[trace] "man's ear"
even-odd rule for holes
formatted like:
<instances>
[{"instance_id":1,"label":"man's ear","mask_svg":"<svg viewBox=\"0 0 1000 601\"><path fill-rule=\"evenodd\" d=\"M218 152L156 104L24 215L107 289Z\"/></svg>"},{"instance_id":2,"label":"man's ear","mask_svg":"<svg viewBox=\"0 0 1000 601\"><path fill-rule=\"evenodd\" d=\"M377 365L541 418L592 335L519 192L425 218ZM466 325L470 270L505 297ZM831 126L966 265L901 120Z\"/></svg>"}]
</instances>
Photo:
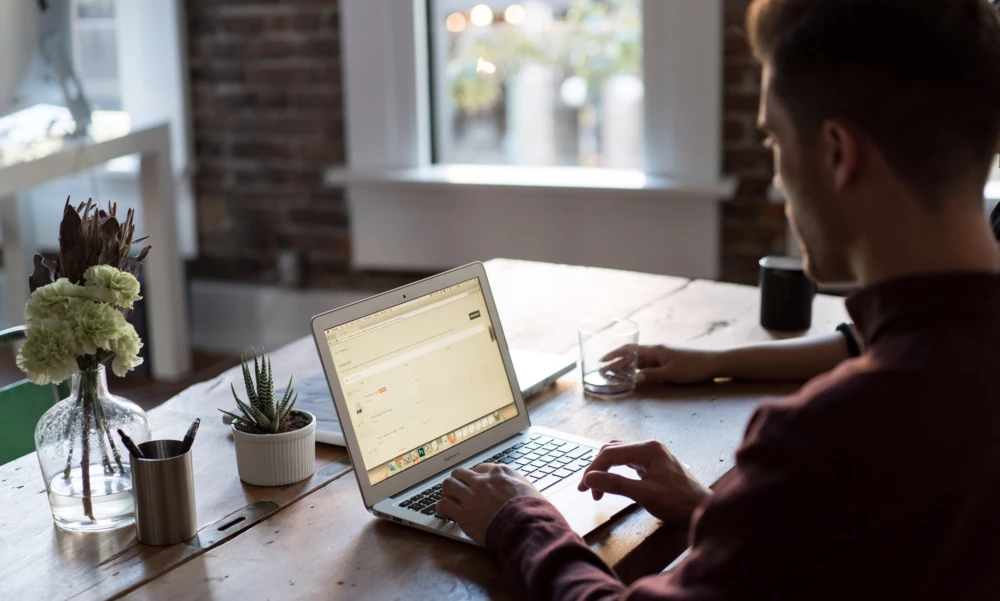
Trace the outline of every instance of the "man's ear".
<instances>
[{"instance_id":1,"label":"man's ear","mask_svg":"<svg viewBox=\"0 0 1000 601\"><path fill-rule=\"evenodd\" d=\"M841 123L834 121L828 121L823 124L821 131L820 148L822 161L830 178L830 184L836 191L843 191L854 183L857 176L860 160L860 149L856 133L850 128Z\"/></svg>"}]
</instances>

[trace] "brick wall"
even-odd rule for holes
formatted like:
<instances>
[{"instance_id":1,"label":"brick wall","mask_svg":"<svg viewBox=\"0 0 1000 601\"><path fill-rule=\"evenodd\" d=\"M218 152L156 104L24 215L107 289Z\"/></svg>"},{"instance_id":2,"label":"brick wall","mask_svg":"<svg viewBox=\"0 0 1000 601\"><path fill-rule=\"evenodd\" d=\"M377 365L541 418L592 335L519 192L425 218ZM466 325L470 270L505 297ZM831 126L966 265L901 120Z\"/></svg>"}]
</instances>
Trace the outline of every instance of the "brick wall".
<instances>
[{"instance_id":1,"label":"brick wall","mask_svg":"<svg viewBox=\"0 0 1000 601\"><path fill-rule=\"evenodd\" d=\"M349 250L346 207L340 192L325 189L322 183L323 168L344 162L338 0L187 0L190 64L196 155L199 169L195 183L200 256L191 266L192 276L249 281L276 281L276 253L287 248L299 252L306 281L313 282L324 275L346 272Z\"/></svg>"},{"instance_id":2,"label":"brick wall","mask_svg":"<svg viewBox=\"0 0 1000 601\"><path fill-rule=\"evenodd\" d=\"M193 276L244 281L272 282L277 279L276 254L288 248L301 254L306 284L317 286L393 286L411 276L351 273L349 267L348 216L341 192L323 188L322 169L344 162L339 26L337 0L187 0L196 154L199 166L196 187L200 256L191 266ZM756 280L756 261L765 254L784 251L785 223L781 206L767 203L766 190L772 176L770 154L762 148L754 126L759 92L759 73L741 31L748 0L725 0L724 171L741 179L738 197L724 206L722 275L725 280L751 283Z\"/></svg>"},{"instance_id":3,"label":"brick wall","mask_svg":"<svg viewBox=\"0 0 1000 601\"><path fill-rule=\"evenodd\" d=\"M786 222L782 205L768 202L767 191L773 176L772 154L762 146L756 127L760 89L760 68L750 53L744 31L745 13L752 0L725 0L724 75L724 114L723 169L727 175L736 176L740 183L736 198L724 205L722 223L722 278L728 281L753 284L757 279L757 260L768 254L784 254L786 239Z\"/></svg>"}]
</instances>

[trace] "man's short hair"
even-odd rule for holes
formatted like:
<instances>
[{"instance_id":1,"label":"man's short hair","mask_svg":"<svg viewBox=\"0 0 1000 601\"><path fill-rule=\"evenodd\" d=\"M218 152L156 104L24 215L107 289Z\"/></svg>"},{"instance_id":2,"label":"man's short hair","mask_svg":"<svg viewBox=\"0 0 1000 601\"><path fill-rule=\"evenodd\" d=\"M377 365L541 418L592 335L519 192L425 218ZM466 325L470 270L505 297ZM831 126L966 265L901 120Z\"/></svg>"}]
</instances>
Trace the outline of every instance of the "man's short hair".
<instances>
[{"instance_id":1,"label":"man's short hair","mask_svg":"<svg viewBox=\"0 0 1000 601\"><path fill-rule=\"evenodd\" d=\"M772 69L772 90L791 115L801 139L810 142L826 119L843 119L864 131L881 151L895 173L918 196L926 199L949 192L962 182L985 181L1000 138L1000 16L987 0L755 0L748 11L747 27L754 54Z\"/></svg>"}]
</instances>

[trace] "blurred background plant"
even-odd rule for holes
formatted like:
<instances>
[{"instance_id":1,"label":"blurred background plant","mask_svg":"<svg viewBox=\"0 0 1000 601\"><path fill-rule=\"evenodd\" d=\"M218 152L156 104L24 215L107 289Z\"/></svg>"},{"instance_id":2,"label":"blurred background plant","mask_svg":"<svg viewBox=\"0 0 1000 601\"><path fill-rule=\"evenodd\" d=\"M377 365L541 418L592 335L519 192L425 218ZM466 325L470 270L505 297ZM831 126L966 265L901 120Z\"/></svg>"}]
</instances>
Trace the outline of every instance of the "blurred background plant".
<instances>
[{"instance_id":1,"label":"blurred background plant","mask_svg":"<svg viewBox=\"0 0 1000 601\"><path fill-rule=\"evenodd\" d=\"M561 0L533 1L501 7L456 0L436 0L432 16L435 55L436 97L440 117L436 137L439 162L641 167L642 83L642 23L641 0Z\"/></svg>"}]
</instances>

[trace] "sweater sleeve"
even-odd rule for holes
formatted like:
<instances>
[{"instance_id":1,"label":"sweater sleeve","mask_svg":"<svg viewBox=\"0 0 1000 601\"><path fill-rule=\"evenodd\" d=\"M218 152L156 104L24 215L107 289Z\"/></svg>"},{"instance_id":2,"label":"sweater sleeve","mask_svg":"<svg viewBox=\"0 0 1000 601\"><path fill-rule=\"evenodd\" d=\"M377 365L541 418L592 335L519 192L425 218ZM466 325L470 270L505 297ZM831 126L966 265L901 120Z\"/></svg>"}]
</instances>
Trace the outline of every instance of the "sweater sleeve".
<instances>
[{"instance_id":1,"label":"sweater sleeve","mask_svg":"<svg viewBox=\"0 0 1000 601\"><path fill-rule=\"evenodd\" d=\"M508 502L492 521L486 536L487 550L501 570L515 598L543 600L714 601L730 600L819 598L807 582L823 570L812 569L824 549L815 543L829 533L820 532L828 522L812 512L821 508L807 470L798 468L785 449L759 437L764 420L759 415L752 421L747 442L737 455L737 466L717 485L715 494L695 513L692 551L682 564L670 573L645 577L628 588L568 525L554 506L542 499L525 497Z\"/></svg>"}]
</instances>

